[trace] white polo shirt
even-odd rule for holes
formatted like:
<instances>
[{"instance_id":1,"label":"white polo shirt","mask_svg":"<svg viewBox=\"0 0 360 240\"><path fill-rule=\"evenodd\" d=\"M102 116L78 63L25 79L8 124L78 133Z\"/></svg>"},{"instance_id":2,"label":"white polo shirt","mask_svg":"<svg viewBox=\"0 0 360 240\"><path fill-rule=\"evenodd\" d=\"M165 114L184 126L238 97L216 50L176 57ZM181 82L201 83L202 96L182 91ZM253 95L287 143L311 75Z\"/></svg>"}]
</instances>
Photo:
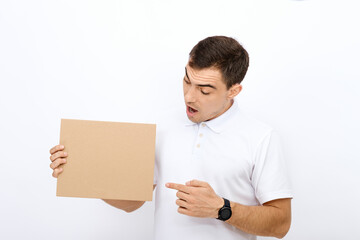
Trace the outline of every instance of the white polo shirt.
<instances>
[{"instance_id":1,"label":"white polo shirt","mask_svg":"<svg viewBox=\"0 0 360 240\"><path fill-rule=\"evenodd\" d=\"M219 196L244 205L260 205L271 200L292 197L284 160L282 156L278 137L272 128L244 114L239 108L236 99L232 106L224 113L215 119L197 124L190 121L186 116L185 109L178 116L174 115L172 120L163 125L158 125L157 136L154 184L157 184L155 199L155 217L154 228L155 240L193 240L204 239L208 240L231 239L256 239L256 236L245 233L227 223L216 219L191 217L177 212L178 207L175 202L177 198L176 191L165 187L165 183L170 182L185 184L189 180L196 179L208 182Z\"/></svg>"}]
</instances>

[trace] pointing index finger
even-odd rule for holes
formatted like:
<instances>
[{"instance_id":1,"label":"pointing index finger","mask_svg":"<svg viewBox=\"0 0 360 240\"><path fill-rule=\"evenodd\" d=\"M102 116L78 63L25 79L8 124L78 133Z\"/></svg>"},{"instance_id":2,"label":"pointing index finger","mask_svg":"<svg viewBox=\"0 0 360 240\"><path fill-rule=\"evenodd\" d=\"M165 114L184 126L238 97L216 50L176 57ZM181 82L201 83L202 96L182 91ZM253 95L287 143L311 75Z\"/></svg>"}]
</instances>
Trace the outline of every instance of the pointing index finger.
<instances>
[{"instance_id":1,"label":"pointing index finger","mask_svg":"<svg viewBox=\"0 0 360 240\"><path fill-rule=\"evenodd\" d=\"M182 184L172 183L166 183L165 186L171 189L182 191L182 192L189 193L189 187Z\"/></svg>"}]
</instances>

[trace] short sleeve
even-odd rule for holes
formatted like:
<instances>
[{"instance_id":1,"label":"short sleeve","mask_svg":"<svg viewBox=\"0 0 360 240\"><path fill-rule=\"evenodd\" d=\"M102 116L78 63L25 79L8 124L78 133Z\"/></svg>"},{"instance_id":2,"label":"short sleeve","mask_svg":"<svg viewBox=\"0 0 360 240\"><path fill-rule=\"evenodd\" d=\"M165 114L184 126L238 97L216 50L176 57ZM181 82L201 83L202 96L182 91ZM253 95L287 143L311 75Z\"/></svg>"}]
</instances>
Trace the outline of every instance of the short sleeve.
<instances>
[{"instance_id":1,"label":"short sleeve","mask_svg":"<svg viewBox=\"0 0 360 240\"><path fill-rule=\"evenodd\" d=\"M154 171L153 184L156 185L158 181L158 166L156 157L155 156Z\"/></svg>"},{"instance_id":2,"label":"short sleeve","mask_svg":"<svg viewBox=\"0 0 360 240\"><path fill-rule=\"evenodd\" d=\"M154 186L155 185L158 183L159 175L159 159L161 147L161 129L159 124L157 124L156 127L156 136L155 153L154 171L153 182Z\"/></svg>"},{"instance_id":3,"label":"short sleeve","mask_svg":"<svg viewBox=\"0 0 360 240\"><path fill-rule=\"evenodd\" d=\"M254 165L252 175L252 184L254 188L256 197L261 204L265 203L272 200L284 198L292 198L292 193L287 170L286 163L284 159L278 134L273 129L266 134L257 146L254 158Z\"/></svg>"}]
</instances>

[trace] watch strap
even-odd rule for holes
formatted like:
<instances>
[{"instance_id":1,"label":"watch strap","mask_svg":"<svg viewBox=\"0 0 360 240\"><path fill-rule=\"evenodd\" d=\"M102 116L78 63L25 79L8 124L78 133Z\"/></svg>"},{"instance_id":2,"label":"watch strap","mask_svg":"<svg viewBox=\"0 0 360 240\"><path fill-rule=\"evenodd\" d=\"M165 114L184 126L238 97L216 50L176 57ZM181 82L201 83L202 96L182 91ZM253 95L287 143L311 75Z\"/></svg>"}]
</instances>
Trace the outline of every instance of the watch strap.
<instances>
[{"instance_id":1,"label":"watch strap","mask_svg":"<svg viewBox=\"0 0 360 240\"><path fill-rule=\"evenodd\" d=\"M232 207L230 205L230 201L227 199L223 198L224 200L224 207L230 207L228 208Z\"/></svg>"}]
</instances>

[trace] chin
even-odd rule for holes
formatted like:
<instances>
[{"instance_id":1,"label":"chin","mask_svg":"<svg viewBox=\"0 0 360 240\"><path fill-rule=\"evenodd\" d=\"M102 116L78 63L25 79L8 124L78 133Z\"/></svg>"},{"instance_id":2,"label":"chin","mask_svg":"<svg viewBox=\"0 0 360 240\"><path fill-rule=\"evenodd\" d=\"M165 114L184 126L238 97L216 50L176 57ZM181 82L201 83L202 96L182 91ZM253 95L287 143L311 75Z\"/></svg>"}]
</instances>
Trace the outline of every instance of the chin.
<instances>
[{"instance_id":1,"label":"chin","mask_svg":"<svg viewBox=\"0 0 360 240\"><path fill-rule=\"evenodd\" d=\"M188 117L189 120L195 123L198 123L203 122L196 119Z\"/></svg>"},{"instance_id":2,"label":"chin","mask_svg":"<svg viewBox=\"0 0 360 240\"><path fill-rule=\"evenodd\" d=\"M188 117L189 120L195 123L199 123L199 121L197 121L194 119L192 119Z\"/></svg>"}]
</instances>

